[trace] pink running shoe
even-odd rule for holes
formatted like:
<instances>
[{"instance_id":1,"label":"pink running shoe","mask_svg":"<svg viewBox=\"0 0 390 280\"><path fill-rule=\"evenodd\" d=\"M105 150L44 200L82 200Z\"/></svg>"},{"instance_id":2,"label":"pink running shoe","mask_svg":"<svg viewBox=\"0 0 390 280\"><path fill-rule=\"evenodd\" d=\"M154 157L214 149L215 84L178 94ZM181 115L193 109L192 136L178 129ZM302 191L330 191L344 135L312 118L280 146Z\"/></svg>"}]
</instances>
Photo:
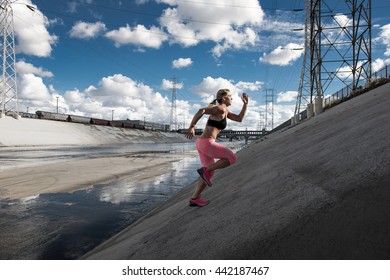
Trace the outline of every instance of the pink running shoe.
<instances>
[{"instance_id":1,"label":"pink running shoe","mask_svg":"<svg viewBox=\"0 0 390 280\"><path fill-rule=\"evenodd\" d=\"M203 199L199 197L197 198L190 198L189 205L192 206L198 206L202 207L207 205L210 202L207 200Z\"/></svg>"},{"instance_id":2,"label":"pink running shoe","mask_svg":"<svg viewBox=\"0 0 390 280\"><path fill-rule=\"evenodd\" d=\"M208 186L212 186L211 179L211 175L209 171L207 171L206 167L201 167L203 168L199 168L197 171L200 176L203 180Z\"/></svg>"}]
</instances>

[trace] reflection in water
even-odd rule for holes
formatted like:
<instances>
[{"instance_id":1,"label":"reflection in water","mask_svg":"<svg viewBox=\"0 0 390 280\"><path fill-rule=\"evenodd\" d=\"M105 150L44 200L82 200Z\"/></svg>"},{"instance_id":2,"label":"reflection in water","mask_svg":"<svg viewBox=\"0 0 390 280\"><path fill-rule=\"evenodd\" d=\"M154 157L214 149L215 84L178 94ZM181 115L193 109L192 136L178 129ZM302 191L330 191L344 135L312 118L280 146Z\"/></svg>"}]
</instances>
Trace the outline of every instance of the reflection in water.
<instances>
[{"instance_id":1,"label":"reflection in water","mask_svg":"<svg viewBox=\"0 0 390 280\"><path fill-rule=\"evenodd\" d=\"M195 157L191 158L187 158L180 161L171 163L172 167L172 171L168 173L157 176L150 182L146 183L132 182L131 178L119 180L114 184L100 185L101 189L100 194L100 201L108 202L113 204L128 203L138 203L146 200L151 196L155 197L155 200L165 200L184 186L185 186L197 179L198 175L194 171L199 164L199 161Z\"/></svg>"}]
</instances>

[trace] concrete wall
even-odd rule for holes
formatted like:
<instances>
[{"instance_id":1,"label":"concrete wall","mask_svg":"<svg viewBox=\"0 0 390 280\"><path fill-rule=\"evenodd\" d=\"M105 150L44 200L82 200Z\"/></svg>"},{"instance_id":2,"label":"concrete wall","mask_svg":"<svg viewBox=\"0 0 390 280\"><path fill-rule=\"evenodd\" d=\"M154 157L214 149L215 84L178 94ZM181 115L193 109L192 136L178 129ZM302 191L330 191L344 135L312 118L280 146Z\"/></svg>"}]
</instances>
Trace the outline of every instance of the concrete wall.
<instances>
[{"instance_id":1,"label":"concrete wall","mask_svg":"<svg viewBox=\"0 0 390 280\"><path fill-rule=\"evenodd\" d=\"M17 120L11 117L6 116L0 119L0 146L19 146L54 145L97 145L102 144L160 142L177 142L186 140L183 136L175 133L167 133L151 131L119 128L107 126L91 125L44 120L23 118Z\"/></svg>"}]
</instances>

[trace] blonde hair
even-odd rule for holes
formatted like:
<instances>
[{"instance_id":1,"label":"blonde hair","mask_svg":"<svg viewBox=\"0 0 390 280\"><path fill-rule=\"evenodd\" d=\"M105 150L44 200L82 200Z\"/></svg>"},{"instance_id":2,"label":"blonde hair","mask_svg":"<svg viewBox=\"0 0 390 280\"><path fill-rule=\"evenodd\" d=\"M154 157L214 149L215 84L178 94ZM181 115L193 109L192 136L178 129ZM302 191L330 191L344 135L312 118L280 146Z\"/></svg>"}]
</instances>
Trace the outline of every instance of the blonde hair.
<instances>
[{"instance_id":1,"label":"blonde hair","mask_svg":"<svg viewBox=\"0 0 390 280\"><path fill-rule=\"evenodd\" d=\"M212 105L216 105L218 100L219 105L220 104L222 103L222 97L231 92L230 91L229 89L221 89L217 91L216 98L209 104Z\"/></svg>"}]
</instances>

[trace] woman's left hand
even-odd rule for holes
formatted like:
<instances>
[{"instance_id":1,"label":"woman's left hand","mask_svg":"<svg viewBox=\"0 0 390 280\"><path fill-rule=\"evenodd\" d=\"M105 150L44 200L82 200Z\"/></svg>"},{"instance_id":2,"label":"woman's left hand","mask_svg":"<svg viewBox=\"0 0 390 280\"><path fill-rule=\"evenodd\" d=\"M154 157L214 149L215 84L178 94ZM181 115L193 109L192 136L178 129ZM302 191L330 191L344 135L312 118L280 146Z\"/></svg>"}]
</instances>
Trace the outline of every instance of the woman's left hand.
<instances>
[{"instance_id":1,"label":"woman's left hand","mask_svg":"<svg viewBox=\"0 0 390 280\"><path fill-rule=\"evenodd\" d=\"M248 97L247 93L243 92L245 93L243 93L241 98L244 104L248 104Z\"/></svg>"}]
</instances>

